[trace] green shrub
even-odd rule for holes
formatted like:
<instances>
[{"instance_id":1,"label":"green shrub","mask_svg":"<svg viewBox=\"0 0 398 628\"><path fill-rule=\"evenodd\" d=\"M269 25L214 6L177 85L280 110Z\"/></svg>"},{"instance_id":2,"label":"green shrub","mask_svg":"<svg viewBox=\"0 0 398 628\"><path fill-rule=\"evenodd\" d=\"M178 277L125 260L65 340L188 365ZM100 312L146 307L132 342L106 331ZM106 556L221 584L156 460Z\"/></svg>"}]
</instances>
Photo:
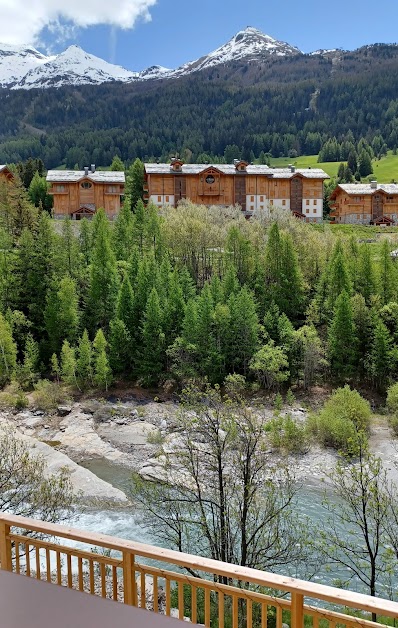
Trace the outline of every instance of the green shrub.
<instances>
[{"instance_id":1,"label":"green shrub","mask_svg":"<svg viewBox=\"0 0 398 628\"><path fill-rule=\"evenodd\" d=\"M269 434L269 438L272 446L277 449L285 451L289 453L304 453L308 451L309 441L307 430L305 425L294 420L289 414L283 417L276 417L270 420L267 424L267 430Z\"/></svg>"},{"instance_id":2,"label":"green shrub","mask_svg":"<svg viewBox=\"0 0 398 628\"><path fill-rule=\"evenodd\" d=\"M317 416L313 416L309 419L308 424L309 429L314 433L320 443L326 447L332 447L343 452L348 453L352 452L352 448L359 432L368 433L370 426L371 411L369 403L355 390L351 390L347 384L344 388L337 389L333 394L325 403L322 410Z\"/></svg>"},{"instance_id":3,"label":"green shrub","mask_svg":"<svg viewBox=\"0 0 398 628\"><path fill-rule=\"evenodd\" d=\"M283 400L282 395L278 392L275 397L274 402L274 410L278 415L281 410L282 410L283 404Z\"/></svg>"},{"instance_id":4,"label":"green shrub","mask_svg":"<svg viewBox=\"0 0 398 628\"><path fill-rule=\"evenodd\" d=\"M162 445L164 442L164 438L162 435L160 430L154 430L150 432L149 432L147 436L147 442L148 444L157 445Z\"/></svg>"},{"instance_id":5,"label":"green shrub","mask_svg":"<svg viewBox=\"0 0 398 628\"><path fill-rule=\"evenodd\" d=\"M291 389L292 388L289 388L286 394L286 404L290 406L292 406L293 405L295 401L295 397Z\"/></svg>"},{"instance_id":6,"label":"green shrub","mask_svg":"<svg viewBox=\"0 0 398 628\"><path fill-rule=\"evenodd\" d=\"M397 413L398 411L398 383L395 383L388 388L387 393L387 404L388 410L392 413Z\"/></svg>"},{"instance_id":7,"label":"green shrub","mask_svg":"<svg viewBox=\"0 0 398 628\"><path fill-rule=\"evenodd\" d=\"M65 391L58 383L47 380L39 380L34 387L35 389L33 394L34 402L36 407L45 411L50 411L55 409L59 404L67 401L68 397Z\"/></svg>"},{"instance_id":8,"label":"green shrub","mask_svg":"<svg viewBox=\"0 0 398 628\"><path fill-rule=\"evenodd\" d=\"M388 423L394 434L394 435L398 437L398 414L393 414L395 415L390 416L388 420Z\"/></svg>"}]
</instances>

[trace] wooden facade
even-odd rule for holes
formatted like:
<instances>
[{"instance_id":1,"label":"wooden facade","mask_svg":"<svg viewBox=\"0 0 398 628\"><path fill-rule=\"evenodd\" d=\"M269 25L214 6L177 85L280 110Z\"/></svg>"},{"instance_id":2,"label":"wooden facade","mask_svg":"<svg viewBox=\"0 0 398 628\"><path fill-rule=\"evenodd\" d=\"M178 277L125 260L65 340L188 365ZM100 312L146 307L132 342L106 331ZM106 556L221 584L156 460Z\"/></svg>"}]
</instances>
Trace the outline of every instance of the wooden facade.
<instances>
[{"instance_id":1,"label":"wooden facade","mask_svg":"<svg viewBox=\"0 0 398 628\"><path fill-rule=\"evenodd\" d=\"M53 170L48 172L47 181L51 183L50 193L54 198L54 205L53 214L55 218L62 218L69 217L78 220L84 217L91 218L99 208L103 208L109 219L113 220L120 211L122 197L124 193L125 179L124 172L102 171L96 171L94 166L81 171L59 171Z\"/></svg>"},{"instance_id":2,"label":"wooden facade","mask_svg":"<svg viewBox=\"0 0 398 628\"><path fill-rule=\"evenodd\" d=\"M5 165L0 165L0 183L4 181L9 181L14 179L14 175L9 168Z\"/></svg>"},{"instance_id":3,"label":"wooden facade","mask_svg":"<svg viewBox=\"0 0 398 628\"><path fill-rule=\"evenodd\" d=\"M145 178L144 199L153 203L159 207L166 205L176 206L182 199L190 199L194 204L224 206L239 205L244 213L249 216L261 211L267 211L273 206L289 209L296 215L308 221L321 222L323 214L323 182L330 177L321 169L273 168L263 165L250 165L243 161L237 161L233 164L215 164L211 165L195 164L185 164L175 158L170 164L145 164Z\"/></svg>"},{"instance_id":4,"label":"wooden facade","mask_svg":"<svg viewBox=\"0 0 398 628\"><path fill-rule=\"evenodd\" d=\"M375 180L367 184L340 184L335 188L330 197L332 210L330 216L333 221L337 223L360 224L398 224L398 184L378 184Z\"/></svg>"}]
</instances>

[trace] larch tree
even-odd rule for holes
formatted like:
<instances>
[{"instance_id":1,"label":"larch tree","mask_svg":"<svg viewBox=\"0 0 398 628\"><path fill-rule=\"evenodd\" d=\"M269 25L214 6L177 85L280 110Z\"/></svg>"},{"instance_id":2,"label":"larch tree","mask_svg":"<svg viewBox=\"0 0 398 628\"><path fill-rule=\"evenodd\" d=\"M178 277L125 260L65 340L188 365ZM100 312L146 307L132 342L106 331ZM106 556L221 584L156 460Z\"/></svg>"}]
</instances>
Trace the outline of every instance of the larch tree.
<instances>
[{"instance_id":1,"label":"larch tree","mask_svg":"<svg viewBox=\"0 0 398 628\"><path fill-rule=\"evenodd\" d=\"M138 201L143 199L143 195L144 179L144 165L142 161L137 157L130 167L127 172L126 183L126 196L129 196L132 208L134 209L136 206Z\"/></svg>"},{"instance_id":2,"label":"larch tree","mask_svg":"<svg viewBox=\"0 0 398 628\"><path fill-rule=\"evenodd\" d=\"M106 329L114 314L119 284L116 265L116 261L111 247L109 227L109 223L104 210L99 210L95 216L94 223L95 238L93 247L91 265L91 279L89 295L89 309L93 327L102 327Z\"/></svg>"},{"instance_id":3,"label":"larch tree","mask_svg":"<svg viewBox=\"0 0 398 628\"><path fill-rule=\"evenodd\" d=\"M158 294L154 287L149 296L144 313L142 328L142 341L141 358L139 366L140 373L146 383L151 384L157 383L165 365L166 349L164 341L163 322L163 314L161 310Z\"/></svg>"},{"instance_id":4,"label":"larch tree","mask_svg":"<svg viewBox=\"0 0 398 628\"><path fill-rule=\"evenodd\" d=\"M16 366L17 348L13 339L10 325L9 324L0 312L0 385L2 386L10 381Z\"/></svg>"},{"instance_id":5,"label":"larch tree","mask_svg":"<svg viewBox=\"0 0 398 628\"><path fill-rule=\"evenodd\" d=\"M338 376L342 377L351 374L355 363L356 347L356 332L354 323L350 298L345 289L338 297L335 304L334 313L328 328L328 354L330 361L332 371Z\"/></svg>"}]
</instances>

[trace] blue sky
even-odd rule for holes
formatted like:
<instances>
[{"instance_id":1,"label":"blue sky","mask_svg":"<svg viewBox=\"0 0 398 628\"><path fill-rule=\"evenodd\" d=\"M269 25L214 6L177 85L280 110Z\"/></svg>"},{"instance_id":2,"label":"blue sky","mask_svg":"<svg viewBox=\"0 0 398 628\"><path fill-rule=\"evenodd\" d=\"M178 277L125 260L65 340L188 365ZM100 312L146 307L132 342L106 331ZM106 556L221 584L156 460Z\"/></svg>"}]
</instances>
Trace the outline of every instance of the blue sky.
<instances>
[{"instance_id":1,"label":"blue sky","mask_svg":"<svg viewBox=\"0 0 398 628\"><path fill-rule=\"evenodd\" d=\"M72 43L76 43L89 52L133 70L140 70L154 64L174 67L200 56L219 46L247 25L254 26L266 33L297 46L306 53L322 47L352 49L367 43L384 42L392 43L398 40L397 0L379 0L376 5L368 0L335 0L327 3L316 0L285 0L272 3L266 0L131 0L67 0L67 3L56 0L37 0L30 16L25 0L13 0L11 10L9 0L0 0L0 16L4 18L4 11L10 13L10 24L18 24L18 33L11 33L7 20L0 20L0 41L16 43L29 32L40 49L48 48L57 53ZM132 26L126 30L117 25L123 22L123 14ZM22 27L25 17L30 19L30 31ZM38 5L40 16L32 30L32 15L37 16ZM67 21L60 13L68 6Z\"/></svg>"}]
</instances>

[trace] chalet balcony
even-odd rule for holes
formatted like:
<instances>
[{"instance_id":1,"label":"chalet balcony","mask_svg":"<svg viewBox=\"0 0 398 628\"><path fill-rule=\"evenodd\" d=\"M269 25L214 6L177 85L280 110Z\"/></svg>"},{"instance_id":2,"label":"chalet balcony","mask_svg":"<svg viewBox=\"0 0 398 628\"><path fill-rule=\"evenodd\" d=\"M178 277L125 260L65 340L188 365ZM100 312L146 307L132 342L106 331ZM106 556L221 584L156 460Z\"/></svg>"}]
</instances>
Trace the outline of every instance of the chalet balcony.
<instances>
[{"instance_id":1,"label":"chalet balcony","mask_svg":"<svg viewBox=\"0 0 398 628\"><path fill-rule=\"evenodd\" d=\"M380 618L393 618L391 625L398 619L398 603L323 585L216 561L167 549L0 513L0 596L2 628L47 628L73 626L119 627L177 628L183 619L197 625L239 628L267 628L267 624L281 628L284 622L292 628L320 628L353 627L372 628L381 625L371 620L372 612Z\"/></svg>"}]
</instances>

